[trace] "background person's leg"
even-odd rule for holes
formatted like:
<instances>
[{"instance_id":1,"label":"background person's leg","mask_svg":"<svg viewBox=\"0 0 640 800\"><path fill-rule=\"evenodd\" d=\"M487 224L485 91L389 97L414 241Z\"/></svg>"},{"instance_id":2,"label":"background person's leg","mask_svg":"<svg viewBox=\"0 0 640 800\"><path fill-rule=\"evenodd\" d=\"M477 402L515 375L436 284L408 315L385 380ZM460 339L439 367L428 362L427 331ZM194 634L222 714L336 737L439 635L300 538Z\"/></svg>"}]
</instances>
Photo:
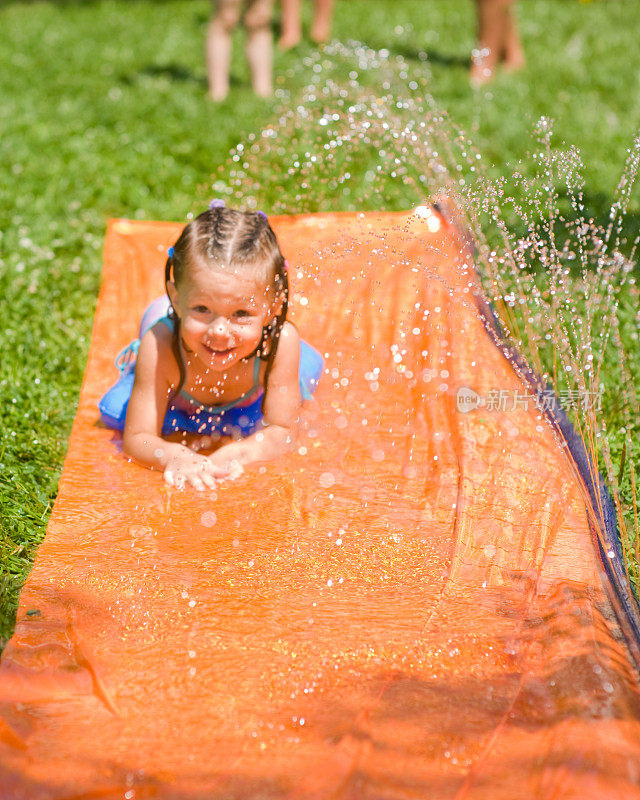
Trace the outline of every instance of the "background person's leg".
<instances>
[{"instance_id":1,"label":"background person's leg","mask_svg":"<svg viewBox=\"0 0 640 800\"><path fill-rule=\"evenodd\" d=\"M329 39L331 28L331 24L334 0L314 0L314 16L311 31L311 37L316 43L325 42Z\"/></svg>"},{"instance_id":2,"label":"background person's leg","mask_svg":"<svg viewBox=\"0 0 640 800\"><path fill-rule=\"evenodd\" d=\"M278 43L280 48L285 50L295 46L300 42L301 36L301 0L282 0L281 5L281 35Z\"/></svg>"},{"instance_id":3,"label":"background person's leg","mask_svg":"<svg viewBox=\"0 0 640 800\"><path fill-rule=\"evenodd\" d=\"M473 52L471 71L471 80L478 85L488 81L493 77L495 69L502 56L507 28L508 15L512 0L476 0L478 33L476 48Z\"/></svg>"},{"instance_id":4,"label":"background person's leg","mask_svg":"<svg viewBox=\"0 0 640 800\"><path fill-rule=\"evenodd\" d=\"M503 65L506 71L516 71L524 67L526 60L519 33L515 7L515 3L512 3L507 12L506 26L503 57Z\"/></svg>"},{"instance_id":5,"label":"background person's leg","mask_svg":"<svg viewBox=\"0 0 640 800\"><path fill-rule=\"evenodd\" d=\"M272 65L273 59L273 46L271 26L271 17L273 5L273 0L254 0L250 4L245 16L244 22L247 32L247 40L246 51L251 73L253 89L259 97L270 97L273 92Z\"/></svg>"},{"instance_id":6,"label":"background person's leg","mask_svg":"<svg viewBox=\"0 0 640 800\"><path fill-rule=\"evenodd\" d=\"M208 28L206 48L206 56L210 96L215 100L221 100L226 97L229 87L229 75L233 29L238 25L242 0L215 0L214 5L214 12Z\"/></svg>"}]
</instances>

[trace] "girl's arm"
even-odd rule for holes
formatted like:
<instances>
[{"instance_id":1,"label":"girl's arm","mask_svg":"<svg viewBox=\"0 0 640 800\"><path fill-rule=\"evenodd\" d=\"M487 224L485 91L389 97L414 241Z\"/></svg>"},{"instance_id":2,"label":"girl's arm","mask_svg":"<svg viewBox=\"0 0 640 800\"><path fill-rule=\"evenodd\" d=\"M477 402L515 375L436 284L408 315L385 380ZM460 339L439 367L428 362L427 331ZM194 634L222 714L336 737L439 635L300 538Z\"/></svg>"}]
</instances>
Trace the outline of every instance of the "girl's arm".
<instances>
[{"instance_id":1,"label":"girl's arm","mask_svg":"<svg viewBox=\"0 0 640 800\"><path fill-rule=\"evenodd\" d=\"M149 468L162 470L169 484L190 482L197 490L215 486L215 476L223 474L205 457L197 454L181 444L165 441L161 436L168 398L174 384L172 372L177 372L171 345L171 332L163 324L151 329L142 339L137 357L134 384L128 406L123 441L124 452L139 463Z\"/></svg>"},{"instance_id":2,"label":"girl's arm","mask_svg":"<svg viewBox=\"0 0 640 800\"><path fill-rule=\"evenodd\" d=\"M280 337L278 347L269 378L264 404L263 418L266 427L246 438L223 446L208 458L216 464L224 465L234 461L242 465L273 459L294 448L296 439L301 403L299 380L300 338L297 330L293 324L285 322Z\"/></svg>"}]
</instances>

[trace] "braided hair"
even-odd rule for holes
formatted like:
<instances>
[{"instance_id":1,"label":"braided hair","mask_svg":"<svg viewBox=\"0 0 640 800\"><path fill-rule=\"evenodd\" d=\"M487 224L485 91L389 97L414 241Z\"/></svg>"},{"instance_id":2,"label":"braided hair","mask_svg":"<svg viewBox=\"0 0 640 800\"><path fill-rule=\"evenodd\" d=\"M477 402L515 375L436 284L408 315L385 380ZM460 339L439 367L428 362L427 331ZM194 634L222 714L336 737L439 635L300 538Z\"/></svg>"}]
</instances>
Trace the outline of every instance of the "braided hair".
<instances>
[{"instance_id":1,"label":"braided hair","mask_svg":"<svg viewBox=\"0 0 640 800\"><path fill-rule=\"evenodd\" d=\"M282 329L287 316L289 293L287 269L275 235L264 212L243 212L212 203L211 207L186 225L178 239L170 250L165 266L165 287L172 279L177 287L196 259L202 263L253 267L264 270L265 284L274 286L276 296L282 300L279 314L263 328L261 340L255 352L256 356L266 363L263 404ZM169 316L174 322L172 348L180 373L179 385L170 398L170 402L179 394L186 380L186 367L180 343L180 319L172 306Z\"/></svg>"}]
</instances>

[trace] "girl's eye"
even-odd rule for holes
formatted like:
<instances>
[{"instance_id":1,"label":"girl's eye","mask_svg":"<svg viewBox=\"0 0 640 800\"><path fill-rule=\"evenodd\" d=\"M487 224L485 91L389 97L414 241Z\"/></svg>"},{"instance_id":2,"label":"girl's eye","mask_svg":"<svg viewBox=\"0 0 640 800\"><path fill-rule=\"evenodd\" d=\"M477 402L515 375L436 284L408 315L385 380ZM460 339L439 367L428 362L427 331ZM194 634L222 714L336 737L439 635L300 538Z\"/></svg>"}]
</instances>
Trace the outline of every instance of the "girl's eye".
<instances>
[{"instance_id":1,"label":"girl's eye","mask_svg":"<svg viewBox=\"0 0 640 800\"><path fill-rule=\"evenodd\" d=\"M198 313L206 313L208 312L208 308L206 306L202 305L196 305L193 310L197 312Z\"/></svg>"},{"instance_id":2,"label":"girl's eye","mask_svg":"<svg viewBox=\"0 0 640 800\"><path fill-rule=\"evenodd\" d=\"M250 312L245 310L239 310L235 312L234 316L241 319L246 318L250 316Z\"/></svg>"}]
</instances>

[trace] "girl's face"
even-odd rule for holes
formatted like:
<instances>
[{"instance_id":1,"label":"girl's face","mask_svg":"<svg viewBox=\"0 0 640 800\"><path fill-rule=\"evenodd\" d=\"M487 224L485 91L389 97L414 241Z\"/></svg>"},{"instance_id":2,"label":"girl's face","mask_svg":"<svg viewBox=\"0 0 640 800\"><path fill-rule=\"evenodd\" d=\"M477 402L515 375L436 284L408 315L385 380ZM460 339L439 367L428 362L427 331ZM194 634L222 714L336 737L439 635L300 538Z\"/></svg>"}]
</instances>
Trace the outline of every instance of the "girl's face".
<instances>
[{"instance_id":1,"label":"girl's face","mask_svg":"<svg viewBox=\"0 0 640 800\"><path fill-rule=\"evenodd\" d=\"M277 315L279 309L272 289L262 284L260 278L250 271L236 271L208 266L193 265L183 277L179 286L169 282L168 290L171 301L181 321L180 331L184 345L205 367L214 371L225 371L254 352L261 340L263 328Z\"/></svg>"}]
</instances>

